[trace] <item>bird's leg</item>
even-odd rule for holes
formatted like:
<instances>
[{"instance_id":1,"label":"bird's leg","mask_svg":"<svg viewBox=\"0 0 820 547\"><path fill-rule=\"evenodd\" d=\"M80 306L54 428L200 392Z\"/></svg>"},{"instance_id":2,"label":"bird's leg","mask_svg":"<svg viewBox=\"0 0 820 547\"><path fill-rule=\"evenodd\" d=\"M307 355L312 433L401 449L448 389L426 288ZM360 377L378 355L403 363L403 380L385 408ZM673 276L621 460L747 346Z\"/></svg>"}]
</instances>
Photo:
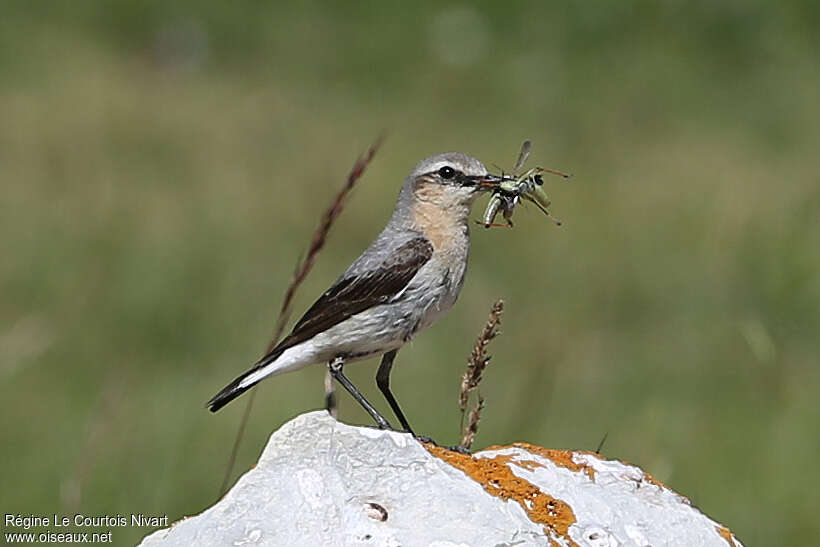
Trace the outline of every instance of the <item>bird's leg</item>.
<instances>
[{"instance_id":1,"label":"bird's leg","mask_svg":"<svg viewBox=\"0 0 820 547\"><path fill-rule=\"evenodd\" d=\"M416 436L405 417L398 404L391 392L389 387L390 375L394 359L398 350L393 350L384 354L380 365L377 372L376 381L379 388L387 400L396 416L404 429L415 437Z\"/></svg>"},{"instance_id":2,"label":"bird's leg","mask_svg":"<svg viewBox=\"0 0 820 547\"><path fill-rule=\"evenodd\" d=\"M371 416L381 429L395 430L364 397L352 383L343 374L344 359L341 357L337 357L328 363L329 372L353 397Z\"/></svg>"},{"instance_id":3,"label":"bird's leg","mask_svg":"<svg viewBox=\"0 0 820 547\"><path fill-rule=\"evenodd\" d=\"M378 370L376 378L377 384L390 405L405 431L411 433L413 437L422 442L440 446L436 441L429 437L415 434L404 415L399 406L389 387L390 373L398 350L394 350L384 354ZM469 455L469 451L460 447L444 447L458 452Z\"/></svg>"}]
</instances>

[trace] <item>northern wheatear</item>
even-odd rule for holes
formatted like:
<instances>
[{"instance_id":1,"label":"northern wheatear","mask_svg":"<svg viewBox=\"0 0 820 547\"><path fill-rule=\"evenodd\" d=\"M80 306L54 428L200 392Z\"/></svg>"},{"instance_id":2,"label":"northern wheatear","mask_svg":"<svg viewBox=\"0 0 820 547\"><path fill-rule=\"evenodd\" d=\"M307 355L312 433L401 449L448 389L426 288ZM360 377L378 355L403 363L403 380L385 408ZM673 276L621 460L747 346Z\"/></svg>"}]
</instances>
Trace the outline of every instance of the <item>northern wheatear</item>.
<instances>
[{"instance_id":1,"label":"northern wheatear","mask_svg":"<svg viewBox=\"0 0 820 547\"><path fill-rule=\"evenodd\" d=\"M462 286L467 265L469 246L468 216L474 201L481 191L491 188L499 178L488 174L484 165L472 157L459 153L446 153L429 158L417 164L402 185L394 212L387 225L375 240L329 289L316 301L296 324L293 331L251 369L234 380L211 399L206 405L215 412L266 377L296 370L314 363L327 363L331 374L367 411L381 428L393 429L343 374L344 364L383 354L376 378L377 384L406 431L413 432L389 388L390 373L397 351L419 331L430 326L454 304Z\"/></svg>"}]
</instances>

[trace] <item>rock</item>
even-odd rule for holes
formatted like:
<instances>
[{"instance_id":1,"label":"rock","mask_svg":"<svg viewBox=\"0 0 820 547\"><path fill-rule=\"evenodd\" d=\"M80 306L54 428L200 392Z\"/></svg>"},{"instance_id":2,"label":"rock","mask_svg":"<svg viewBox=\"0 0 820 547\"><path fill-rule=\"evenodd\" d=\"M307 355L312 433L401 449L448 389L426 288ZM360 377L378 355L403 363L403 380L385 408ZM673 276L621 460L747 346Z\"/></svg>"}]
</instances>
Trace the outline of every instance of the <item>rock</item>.
<instances>
[{"instance_id":1,"label":"rock","mask_svg":"<svg viewBox=\"0 0 820 547\"><path fill-rule=\"evenodd\" d=\"M410 435L342 424L321 410L297 417L272 435L256 467L243 475L223 499L197 516L186 518L143 539L142 547L275 545L288 546L352 545L373 546L475 546L550 545L596 547L633 546L742 546L729 530L705 516L685 499L633 465L602 458L594 453L552 450L522 443L486 449L470 456L415 441Z\"/></svg>"}]
</instances>

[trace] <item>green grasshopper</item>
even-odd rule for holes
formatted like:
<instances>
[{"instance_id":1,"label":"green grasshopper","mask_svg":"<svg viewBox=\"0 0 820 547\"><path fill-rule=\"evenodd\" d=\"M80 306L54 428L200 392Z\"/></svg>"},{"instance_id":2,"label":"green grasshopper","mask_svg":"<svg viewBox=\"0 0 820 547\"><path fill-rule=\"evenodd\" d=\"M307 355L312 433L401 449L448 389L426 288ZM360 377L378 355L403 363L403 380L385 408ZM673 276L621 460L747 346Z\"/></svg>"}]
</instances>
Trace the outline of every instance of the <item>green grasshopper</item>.
<instances>
[{"instance_id":1,"label":"green grasshopper","mask_svg":"<svg viewBox=\"0 0 820 547\"><path fill-rule=\"evenodd\" d=\"M476 221L486 228L493 226L505 226L501 224L495 224L494 220L500 210L501 211L508 227L513 227L512 218L515 206L519 204L522 198L533 203L560 227L561 221L550 215L547 209L551 202L542 187L543 183L542 173L548 173L558 175L564 178L568 178L572 175L562 173L558 171L538 167L530 169L519 175L518 172L527 160L531 150L531 142L527 139L522 145L517 162L511 174L507 175L502 172L500 176L496 176L492 182L496 184L484 213L482 221Z\"/></svg>"}]
</instances>

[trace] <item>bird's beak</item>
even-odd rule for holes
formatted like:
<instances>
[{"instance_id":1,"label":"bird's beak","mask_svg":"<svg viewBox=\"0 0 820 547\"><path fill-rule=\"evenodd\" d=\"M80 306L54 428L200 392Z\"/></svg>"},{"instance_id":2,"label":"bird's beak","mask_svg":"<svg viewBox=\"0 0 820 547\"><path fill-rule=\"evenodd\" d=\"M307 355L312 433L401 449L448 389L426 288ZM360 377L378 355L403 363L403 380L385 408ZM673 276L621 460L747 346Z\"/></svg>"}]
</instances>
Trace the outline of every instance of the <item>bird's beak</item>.
<instances>
[{"instance_id":1,"label":"bird's beak","mask_svg":"<svg viewBox=\"0 0 820 547\"><path fill-rule=\"evenodd\" d=\"M488 174L486 175L469 177L470 181L470 185L475 186L477 191L488 191L494 188L505 179L503 177L496 175Z\"/></svg>"}]
</instances>

